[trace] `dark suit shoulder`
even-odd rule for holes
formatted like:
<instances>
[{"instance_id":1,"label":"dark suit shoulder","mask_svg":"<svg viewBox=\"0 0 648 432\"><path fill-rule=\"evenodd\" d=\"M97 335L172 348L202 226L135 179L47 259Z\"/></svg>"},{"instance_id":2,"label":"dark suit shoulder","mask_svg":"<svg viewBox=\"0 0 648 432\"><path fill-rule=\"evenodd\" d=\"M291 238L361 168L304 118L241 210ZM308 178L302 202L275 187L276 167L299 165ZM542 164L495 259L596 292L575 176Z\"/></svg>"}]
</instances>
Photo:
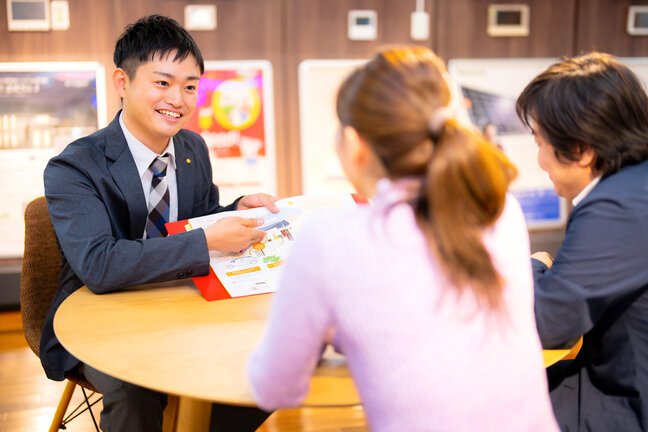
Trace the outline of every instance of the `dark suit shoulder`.
<instances>
[{"instance_id":1,"label":"dark suit shoulder","mask_svg":"<svg viewBox=\"0 0 648 432\"><path fill-rule=\"evenodd\" d=\"M648 210L648 160L639 164L623 167L621 170L601 180L591 192L574 208L573 213L578 213L604 202L608 204L608 208L616 207L621 211L626 212L630 209L636 209L643 213Z\"/></svg>"},{"instance_id":2,"label":"dark suit shoulder","mask_svg":"<svg viewBox=\"0 0 648 432\"><path fill-rule=\"evenodd\" d=\"M601 180L595 189L590 193L595 197L598 195L613 195L622 197L631 196L636 193L638 189L645 190L648 186L645 180L648 179L648 160L639 164L627 166L622 168L617 172Z\"/></svg>"},{"instance_id":3,"label":"dark suit shoulder","mask_svg":"<svg viewBox=\"0 0 648 432\"><path fill-rule=\"evenodd\" d=\"M67 145L65 149L58 155L50 159L45 170L45 182L47 187L49 182L61 180L61 176L68 176L75 172L91 178L96 173L105 171L106 159L104 145L105 140L101 138L102 135L100 131L91 136L87 136L79 139Z\"/></svg>"},{"instance_id":4,"label":"dark suit shoulder","mask_svg":"<svg viewBox=\"0 0 648 432\"><path fill-rule=\"evenodd\" d=\"M116 160L128 147L126 139L119 123L119 112L114 120L104 127L89 135L78 139L67 145L65 149L57 156L51 159L54 161L63 161L75 164L80 163L84 164L91 160L95 160L98 164L104 164L106 158Z\"/></svg>"},{"instance_id":5,"label":"dark suit shoulder","mask_svg":"<svg viewBox=\"0 0 648 432\"><path fill-rule=\"evenodd\" d=\"M103 147L102 130L100 130L90 135L80 138L68 144L59 155L56 156L52 159L73 159L82 156L87 156L99 151Z\"/></svg>"}]
</instances>

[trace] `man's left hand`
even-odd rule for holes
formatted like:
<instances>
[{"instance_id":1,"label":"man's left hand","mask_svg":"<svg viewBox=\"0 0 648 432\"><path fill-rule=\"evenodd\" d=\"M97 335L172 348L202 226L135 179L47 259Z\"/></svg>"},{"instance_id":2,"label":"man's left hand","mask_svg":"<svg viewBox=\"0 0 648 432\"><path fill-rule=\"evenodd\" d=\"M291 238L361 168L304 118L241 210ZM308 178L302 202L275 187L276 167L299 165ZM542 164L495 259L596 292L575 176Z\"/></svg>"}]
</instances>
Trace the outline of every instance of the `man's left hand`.
<instances>
[{"instance_id":1,"label":"man's left hand","mask_svg":"<svg viewBox=\"0 0 648 432\"><path fill-rule=\"evenodd\" d=\"M261 207L265 207L273 213L279 212L279 208L274 204L279 198L266 194L262 193L256 193L258 194L253 194L242 197L237 204L237 210L244 210L252 208Z\"/></svg>"}]
</instances>

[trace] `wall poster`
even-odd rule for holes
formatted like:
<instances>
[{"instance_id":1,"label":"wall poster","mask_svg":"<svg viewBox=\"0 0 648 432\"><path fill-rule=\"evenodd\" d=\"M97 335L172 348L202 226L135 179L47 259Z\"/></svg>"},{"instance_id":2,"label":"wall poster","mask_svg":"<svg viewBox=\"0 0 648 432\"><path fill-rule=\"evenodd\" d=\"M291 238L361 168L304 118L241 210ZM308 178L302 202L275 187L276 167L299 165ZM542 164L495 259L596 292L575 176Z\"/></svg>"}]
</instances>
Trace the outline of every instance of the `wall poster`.
<instances>
[{"instance_id":1,"label":"wall poster","mask_svg":"<svg viewBox=\"0 0 648 432\"><path fill-rule=\"evenodd\" d=\"M622 57L617 59L628 66L638 77L646 89L648 90L648 57Z\"/></svg>"},{"instance_id":2,"label":"wall poster","mask_svg":"<svg viewBox=\"0 0 648 432\"><path fill-rule=\"evenodd\" d=\"M0 239L0 258L22 257L24 244L24 209L31 200L44 194L43 171L49 159L57 154L71 141L91 133L106 125L105 73L102 64L94 62L58 62L54 63L0 63Z\"/></svg>"},{"instance_id":3,"label":"wall poster","mask_svg":"<svg viewBox=\"0 0 648 432\"><path fill-rule=\"evenodd\" d=\"M302 193L355 192L354 188L346 177L343 171L335 151L335 135L338 129L338 121L335 109L335 100L339 86L347 76L351 72L367 60L305 60L300 63L298 72L299 84L300 136L302 180Z\"/></svg>"},{"instance_id":4,"label":"wall poster","mask_svg":"<svg viewBox=\"0 0 648 432\"><path fill-rule=\"evenodd\" d=\"M540 169L537 163L537 147L531 134L517 116L515 107L517 98L527 84L536 76L558 60L549 58L543 59L454 59L449 61L448 69L453 81L455 93L461 97L464 120L471 121L479 130L489 129L493 136L492 141L501 148L518 169L518 177L511 186L511 191L519 201L530 229L560 227L566 222L567 210L567 202L556 194L551 181L546 173Z\"/></svg>"},{"instance_id":5,"label":"wall poster","mask_svg":"<svg viewBox=\"0 0 648 432\"><path fill-rule=\"evenodd\" d=\"M184 127L200 134L207 144L213 169L213 181L219 188L222 203L227 204L242 195L260 192L276 194L276 175L274 113L272 65L268 60L245 60L241 61L205 61L205 71L199 82L197 104L194 113Z\"/></svg>"}]
</instances>

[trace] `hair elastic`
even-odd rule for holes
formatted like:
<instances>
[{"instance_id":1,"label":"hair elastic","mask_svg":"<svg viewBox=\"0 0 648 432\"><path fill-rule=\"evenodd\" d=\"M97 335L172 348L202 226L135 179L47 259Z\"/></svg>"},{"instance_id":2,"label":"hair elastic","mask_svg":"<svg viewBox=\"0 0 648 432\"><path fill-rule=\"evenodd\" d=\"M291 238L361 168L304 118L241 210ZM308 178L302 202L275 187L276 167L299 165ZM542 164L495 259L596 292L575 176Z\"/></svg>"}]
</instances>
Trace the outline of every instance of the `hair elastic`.
<instances>
[{"instance_id":1,"label":"hair elastic","mask_svg":"<svg viewBox=\"0 0 648 432\"><path fill-rule=\"evenodd\" d=\"M454 116L454 110L449 106L444 106L433 111L429 117L427 122L428 132L434 136L438 135L446 122Z\"/></svg>"}]
</instances>

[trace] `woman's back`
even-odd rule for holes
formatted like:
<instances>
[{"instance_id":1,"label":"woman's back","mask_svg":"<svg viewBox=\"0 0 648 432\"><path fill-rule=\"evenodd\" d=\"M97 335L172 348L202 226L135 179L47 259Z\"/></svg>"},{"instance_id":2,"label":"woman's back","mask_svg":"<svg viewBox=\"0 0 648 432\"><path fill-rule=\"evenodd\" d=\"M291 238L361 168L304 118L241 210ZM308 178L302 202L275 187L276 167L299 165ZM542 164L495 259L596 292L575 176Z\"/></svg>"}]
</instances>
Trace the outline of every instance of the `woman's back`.
<instances>
[{"instance_id":1,"label":"woman's back","mask_svg":"<svg viewBox=\"0 0 648 432\"><path fill-rule=\"evenodd\" d=\"M458 120L444 64L431 50L420 46L386 47L348 76L339 89L335 105L340 123L335 147L345 173L360 195L373 197L373 206L318 217L300 231L275 299L266 335L250 361L249 374L258 404L267 409L298 404L307 393L310 376L319 358L323 342L331 339L347 357L372 429L379 431L555 431L533 312L533 292L526 227L519 206L506 192L517 173L515 166L474 128Z\"/></svg>"},{"instance_id":2,"label":"woman's back","mask_svg":"<svg viewBox=\"0 0 648 432\"><path fill-rule=\"evenodd\" d=\"M417 224L411 206L399 202L403 194L398 185L382 179L372 206L323 215L304 227L291 255L271 319L269 335L250 365L251 378L261 407L270 409L298 404L312 371L306 366L318 352L318 342L311 346L311 340L329 328L336 328L335 344L345 355L362 399L372 430L397 431L464 430L533 431L556 430L548 396L540 346L533 321L532 289L526 228L517 202L510 197L499 221L484 236L484 242L505 282L501 315L478 306L471 291L467 290L459 297L444 277ZM289 352L277 353L277 346L288 347ZM286 392L291 383L298 383L293 391ZM272 334L281 335L282 341L272 339Z\"/></svg>"}]
</instances>

